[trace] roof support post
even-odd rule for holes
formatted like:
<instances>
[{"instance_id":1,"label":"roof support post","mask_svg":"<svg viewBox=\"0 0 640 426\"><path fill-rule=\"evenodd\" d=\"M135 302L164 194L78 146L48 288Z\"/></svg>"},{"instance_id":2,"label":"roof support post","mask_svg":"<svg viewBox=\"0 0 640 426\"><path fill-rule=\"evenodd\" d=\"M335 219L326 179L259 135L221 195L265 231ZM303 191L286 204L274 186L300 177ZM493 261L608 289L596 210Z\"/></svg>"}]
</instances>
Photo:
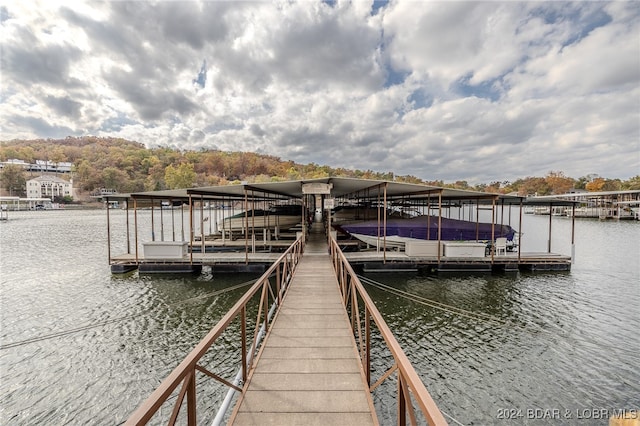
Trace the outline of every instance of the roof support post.
<instances>
[{"instance_id":1,"label":"roof support post","mask_svg":"<svg viewBox=\"0 0 640 426\"><path fill-rule=\"evenodd\" d=\"M163 215L162 200L161 198L160 209L160 241L164 241L164 224Z\"/></svg>"},{"instance_id":2,"label":"roof support post","mask_svg":"<svg viewBox=\"0 0 640 426\"><path fill-rule=\"evenodd\" d=\"M152 241L155 241L155 225L154 218L155 214L154 209L154 200L155 199L151 198L151 237Z\"/></svg>"},{"instance_id":3,"label":"roof support post","mask_svg":"<svg viewBox=\"0 0 640 426\"><path fill-rule=\"evenodd\" d=\"M523 235L522 229L522 225L523 221L522 222L523 214L523 200L524 199L520 198L519 215L519 228L518 249L518 264L520 264L521 258L522 234Z\"/></svg>"},{"instance_id":4,"label":"roof support post","mask_svg":"<svg viewBox=\"0 0 640 426\"><path fill-rule=\"evenodd\" d=\"M244 225L245 247L245 264L248 264L248 233L249 235L248 228L248 193L245 185L244 190L244 207L245 213L244 217L245 217ZM254 211L254 215L255 217L255 213Z\"/></svg>"},{"instance_id":5,"label":"roof support post","mask_svg":"<svg viewBox=\"0 0 640 426\"><path fill-rule=\"evenodd\" d=\"M491 247L492 247L491 252L491 263L493 264L494 260L495 250L495 244L496 240L495 235L496 210L496 201L497 197L493 197L492 200L492 213L491 234L491 240L492 238Z\"/></svg>"},{"instance_id":6,"label":"roof support post","mask_svg":"<svg viewBox=\"0 0 640 426\"><path fill-rule=\"evenodd\" d=\"M173 199L170 198L169 200L169 204L171 211L171 219L172 237L172 241L176 241L175 238L175 216L173 203Z\"/></svg>"},{"instance_id":7,"label":"roof support post","mask_svg":"<svg viewBox=\"0 0 640 426\"><path fill-rule=\"evenodd\" d=\"M110 226L110 205L108 197L106 200L107 220L107 250L108 262L110 265L111 261L111 247Z\"/></svg>"},{"instance_id":8,"label":"roof support post","mask_svg":"<svg viewBox=\"0 0 640 426\"><path fill-rule=\"evenodd\" d=\"M212 200L209 200L208 203L208 212L209 230L209 234L213 234L212 229L213 225L212 224L213 221L211 216L212 204Z\"/></svg>"},{"instance_id":9,"label":"roof support post","mask_svg":"<svg viewBox=\"0 0 640 426\"><path fill-rule=\"evenodd\" d=\"M476 198L476 241L478 241L479 237L479 198Z\"/></svg>"},{"instance_id":10,"label":"roof support post","mask_svg":"<svg viewBox=\"0 0 640 426\"><path fill-rule=\"evenodd\" d=\"M442 210L442 194L443 190L441 189L438 193L438 208L439 212L438 217L438 232L437 237L438 235L437 254L437 259L438 265L440 265L441 257L441 250L440 248L442 244L441 240L442 234L441 236Z\"/></svg>"},{"instance_id":11,"label":"roof support post","mask_svg":"<svg viewBox=\"0 0 640 426\"><path fill-rule=\"evenodd\" d=\"M571 238L571 264L575 263L575 202L572 206L572 219Z\"/></svg>"},{"instance_id":12,"label":"roof support post","mask_svg":"<svg viewBox=\"0 0 640 426\"><path fill-rule=\"evenodd\" d=\"M386 264L386 246L387 224L387 216L386 212L387 208L387 189L388 183L386 182L384 183L383 210L383 227L384 231L383 238L384 247L383 256L383 264Z\"/></svg>"},{"instance_id":13,"label":"roof support post","mask_svg":"<svg viewBox=\"0 0 640 426\"><path fill-rule=\"evenodd\" d=\"M427 240L430 240L430 230L431 214L431 210L430 197L431 193L430 192L427 196L427 233L426 231L427 236Z\"/></svg>"},{"instance_id":14,"label":"roof support post","mask_svg":"<svg viewBox=\"0 0 640 426\"><path fill-rule=\"evenodd\" d=\"M200 198L200 223L201 245L201 253L204 255L206 249L205 245L205 241L204 220L204 207L203 196L201 193Z\"/></svg>"},{"instance_id":15,"label":"roof support post","mask_svg":"<svg viewBox=\"0 0 640 426\"><path fill-rule=\"evenodd\" d=\"M380 202L380 188L378 185L377 190L377 222L376 237L377 239L376 252L380 252L380 246L379 241L380 243L381 225L381 210L383 207Z\"/></svg>"},{"instance_id":16,"label":"roof support post","mask_svg":"<svg viewBox=\"0 0 640 426\"><path fill-rule=\"evenodd\" d=\"M134 228L135 235L134 233L135 245L135 258L136 264L139 263L139 259L138 240L138 231L137 210L137 199L134 199Z\"/></svg>"},{"instance_id":17,"label":"roof support post","mask_svg":"<svg viewBox=\"0 0 640 426\"><path fill-rule=\"evenodd\" d=\"M185 206L181 205L181 241L185 241L184 224L184 207Z\"/></svg>"},{"instance_id":18,"label":"roof support post","mask_svg":"<svg viewBox=\"0 0 640 426\"><path fill-rule=\"evenodd\" d=\"M131 254L130 239L130 234L129 213L129 199L125 200L126 206L126 230L127 250L127 254Z\"/></svg>"},{"instance_id":19,"label":"roof support post","mask_svg":"<svg viewBox=\"0 0 640 426\"><path fill-rule=\"evenodd\" d=\"M552 203L549 203L549 214L548 233L548 253L551 253L551 240L552 222L552 216L553 218L552 211Z\"/></svg>"},{"instance_id":20,"label":"roof support post","mask_svg":"<svg viewBox=\"0 0 640 426\"><path fill-rule=\"evenodd\" d=\"M189 194L189 216L190 236L190 240L189 245L191 248L191 250L189 250L190 256L190 263L193 264L193 252L194 234L193 213L193 198L192 194Z\"/></svg>"}]
</instances>

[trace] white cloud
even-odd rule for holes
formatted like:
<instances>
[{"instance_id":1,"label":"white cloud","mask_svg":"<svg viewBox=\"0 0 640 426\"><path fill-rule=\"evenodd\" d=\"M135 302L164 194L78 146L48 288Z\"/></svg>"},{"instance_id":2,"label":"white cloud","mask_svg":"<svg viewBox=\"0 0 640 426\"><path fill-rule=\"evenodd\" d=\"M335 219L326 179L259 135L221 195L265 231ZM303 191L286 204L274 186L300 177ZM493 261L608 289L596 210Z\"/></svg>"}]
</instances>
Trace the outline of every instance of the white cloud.
<instances>
[{"instance_id":1,"label":"white cloud","mask_svg":"<svg viewBox=\"0 0 640 426\"><path fill-rule=\"evenodd\" d=\"M3 118L2 139L94 134L123 137L154 146L257 151L300 162L409 174L428 179L483 181L513 179L560 170L576 178L591 173L627 179L640 171L640 12L633 2L392 2L379 9L370 1L326 3L314 2L77 2L26 1L5 6L2 14L3 48L0 114ZM192 84L205 60L207 75L204 87Z\"/></svg>"}]
</instances>

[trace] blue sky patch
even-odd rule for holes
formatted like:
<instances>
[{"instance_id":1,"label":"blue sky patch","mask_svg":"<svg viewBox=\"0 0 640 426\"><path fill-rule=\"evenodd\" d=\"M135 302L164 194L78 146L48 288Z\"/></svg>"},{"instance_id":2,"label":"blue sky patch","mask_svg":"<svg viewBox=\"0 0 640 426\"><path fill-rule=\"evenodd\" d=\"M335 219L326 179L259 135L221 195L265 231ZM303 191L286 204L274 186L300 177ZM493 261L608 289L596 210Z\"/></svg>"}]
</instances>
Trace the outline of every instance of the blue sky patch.
<instances>
[{"instance_id":1,"label":"blue sky patch","mask_svg":"<svg viewBox=\"0 0 640 426\"><path fill-rule=\"evenodd\" d=\"M386 66L386 77L384 85L385 88L391 87L391 86L403 84L408 76L410 75L410 72L401 70L395 70L390 66Z\"/></svg>"},{"instance_id":2,"label":"blue sky patch","mask_svg":"<svg viewBox=\"0 0 640 426\"><path fill-rule=\"evenodd\" d=\"M424 108L428 108L432 105L434 100L432 96L428 95L425 90L419 89L414 91L408 96L407 101L413 104L415 109Z\"/></svg>"},{"instance_id":3,"label":"blue sky patch","mask_svg":"<svg viewBox=\"0 0 640 426\"><path fill-rule=\"evenodd\" d=\"M199 86L200 88L204 88L206 83L207 74L207 70L206 67L207 63L204 59L200 70L196 78L192 80L192 82L195 86Z\"/></svg>"},{"instance_id":4,"label":"blue sky patch","mask_svg":"<svg viewBox=\"0 0 640 426\"><path fill-rule=\"evenodd\" d=\"M99 131L104 132L116 132L122 130L124 127L137 124L137 122L133 120L128 118L123 112L118 112L117 117L111 117L103 121Z\"/></svg>"},{"instance_id":5,"label":"blue sky patch","mask_svg":"<svg viewBox=\"0 0 640 426\"><path fill-rule=\"evenodd\" d=\"M383 8L389 3L389 0L374 0L371 11L371 16L374 16Z\"/></svg>"},{"instance_id":6,"label":"blue sky patch","mask_svg":"<svg viewBox=\"0 0 640 426\"><path fill-rule=\"evenodd\" d=\"M498 101L502 94L502 92L497 84L501 80L498 78L483 82L477 85L470 84L470 80L473 75L468 74L453 85L452 90L457 93L458 93L464 97L476 97L490 100L494 102Z\"/></svg>"}]
</instances>

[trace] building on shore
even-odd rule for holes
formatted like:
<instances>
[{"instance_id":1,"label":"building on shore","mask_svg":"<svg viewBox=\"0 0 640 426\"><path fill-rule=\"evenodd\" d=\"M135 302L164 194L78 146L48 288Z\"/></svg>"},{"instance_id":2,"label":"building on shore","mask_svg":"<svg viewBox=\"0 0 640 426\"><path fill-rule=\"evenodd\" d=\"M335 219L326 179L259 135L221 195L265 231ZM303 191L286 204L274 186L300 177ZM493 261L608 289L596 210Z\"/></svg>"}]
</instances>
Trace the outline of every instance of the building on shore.
<instances>
[{"instance_id":1,"label":"building on shore","mask_svg":"<svg viewBox=\"0 0 640 426\"><path fill-rule=\"evenodd\" d=\"M47 175L43 175L26 181L27 195L28 198L47 198L52 199L56 197L73 197L73 180L68 181L55 176Z\"/></svg>"}]
</instances>

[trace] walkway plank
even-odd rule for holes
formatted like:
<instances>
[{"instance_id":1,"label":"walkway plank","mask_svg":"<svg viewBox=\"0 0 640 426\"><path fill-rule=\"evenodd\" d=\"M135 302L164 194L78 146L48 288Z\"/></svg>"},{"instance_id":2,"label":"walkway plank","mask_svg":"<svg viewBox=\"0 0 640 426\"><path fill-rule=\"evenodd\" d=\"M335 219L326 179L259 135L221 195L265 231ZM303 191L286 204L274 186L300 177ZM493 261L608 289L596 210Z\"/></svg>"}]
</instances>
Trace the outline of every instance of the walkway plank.
<instances>
[{"instance_id":1,"label":"walkway plank","mask_svg":"<svg viewBox=\"0 0 640 426\"><path fill-rule=\"evenodd\" d=\"M234 425L378 425L377 420L358 358L358 354L347 314L342 304L337 280L323 239L316 240L312 239L306 247L280 311L275 319L253 372L250 376L247 390L232 420Z\"/></svg>"}]
</instances>

